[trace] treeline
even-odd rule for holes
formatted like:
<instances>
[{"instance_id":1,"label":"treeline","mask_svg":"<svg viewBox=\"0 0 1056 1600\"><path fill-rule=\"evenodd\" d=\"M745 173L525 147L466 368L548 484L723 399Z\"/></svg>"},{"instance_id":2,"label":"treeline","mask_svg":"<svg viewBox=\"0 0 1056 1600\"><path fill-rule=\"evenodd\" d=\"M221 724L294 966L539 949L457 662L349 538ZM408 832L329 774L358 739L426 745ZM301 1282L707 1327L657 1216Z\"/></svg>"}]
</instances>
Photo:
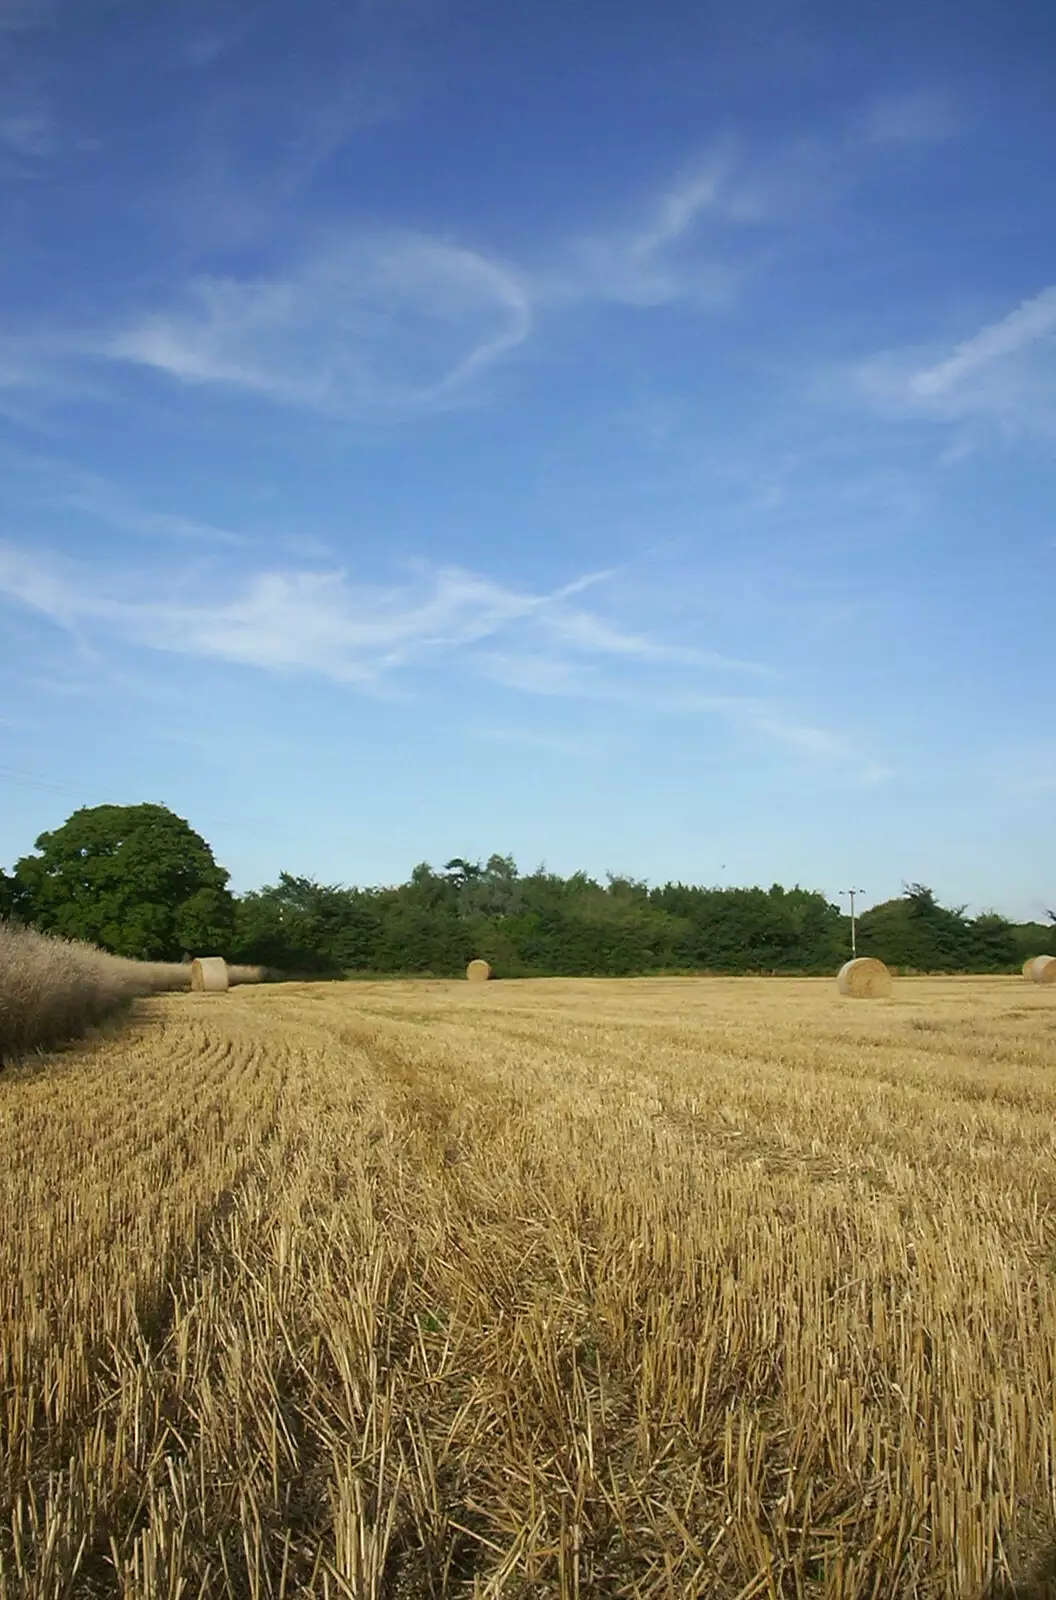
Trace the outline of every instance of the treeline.
<instances>
[{"instance_id":1,"label":"treeline","mask_svg":"<svg viewBox=\"0 0 1056 1600\"><path fill-rule=\"evenodd\" d=\"M522 876L510 857L495 855L483 865L456 860L440 871L422 863L401 887L372 890L325 885L284 873L277 884L239 898L236 913L238 959L322 975L348 971L458 974L473 955L486 958L498 976L616 976L668 972L828 974L850 954L850 919L821 893L800 888L710 888L680 884L657 887L613 875L603 884L580 872L566 878L540 870ZM963 911L939 906L929 888L914 884L904 895L870 909L857 922L857 953L877 956L901 970L935 972L999 972L1016 970L1027 956L1056 949L1056 929L1051 923L1015 925L994 913L968 918Z\"/></svg>"},{"instance_id":2,"label":"treeline","mask_svg":"<svg viewBox=\"0 0 1056 1600\"><path fill-rule=\"evenodd\" d=\"M0 878L0 915L141 960L177 960L186 953L214 953L286 974L336 976L348 973L460 974L473 956L487 958L497 976L616 976L668 972L829 974L850 954L850 919L820 892L801 888L711 888L671 882L661 887L611 874L603 884L582 872L566 877L540 869L522 875L512 857L494 854L483 863L454 858L438 869L421 863L404 884L382 888L346 888L283 872L277 884L236 897L203 838L163 806L82 808ZM1055 923L1015 925L994 913L973 917L938 904L930 890L919 884L865 913L858 921L858 949L905 972L1014 972L1028 955L1056 951Z\"/></svg>"}]
</instances>

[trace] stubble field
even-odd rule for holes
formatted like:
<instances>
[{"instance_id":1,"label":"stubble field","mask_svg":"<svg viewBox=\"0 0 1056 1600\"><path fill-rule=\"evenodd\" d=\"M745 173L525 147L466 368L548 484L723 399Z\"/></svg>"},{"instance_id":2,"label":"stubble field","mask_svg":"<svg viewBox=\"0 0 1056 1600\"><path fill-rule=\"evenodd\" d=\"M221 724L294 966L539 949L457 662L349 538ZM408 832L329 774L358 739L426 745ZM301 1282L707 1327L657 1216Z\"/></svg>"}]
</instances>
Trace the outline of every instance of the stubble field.
<instances>
[{"instance_id":1,"label":"stubble field","mask_svg":"<svg viewBox=\"0 0 1056 1600\"><path fill-rule=\"evenodd\" d=\"M343 1597L854 1597L1043 1594L1056 1522L1056 996L1011 979L903 980L889 1003L841 1001L831 980L663 980L289 985L143 1000L132 1023L100 1040L0 1076L0 1594L5 1600Z\"/></svg>"}]
</instances>

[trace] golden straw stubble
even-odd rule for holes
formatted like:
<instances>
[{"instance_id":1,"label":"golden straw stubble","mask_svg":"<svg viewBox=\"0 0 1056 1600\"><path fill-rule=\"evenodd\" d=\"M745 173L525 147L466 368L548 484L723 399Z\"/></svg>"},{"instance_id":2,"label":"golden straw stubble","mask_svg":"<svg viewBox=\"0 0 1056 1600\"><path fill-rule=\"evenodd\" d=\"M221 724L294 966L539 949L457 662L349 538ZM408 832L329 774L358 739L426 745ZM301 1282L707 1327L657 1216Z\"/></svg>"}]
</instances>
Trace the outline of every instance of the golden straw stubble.
<instances>
[{"instance_id":1,"label":"golden straw stubble","mask_svg":"<svg viewBox=\"0 0 1056 1600\"><path fill-rule=\"evenodd\" d=\"M220 1007L176 994L141 999L125 1027L0 1082L0 1600L112 1592L131 1600L320 1596L668 1596L798 1594L805 1600L981 1600L982 1595L1041 1594L1052 1540L1053 1350L1056 1346L1052 1141L1056 1102L1049 1006L1025 1003L1016 977L900 979L897 1006L837 1006L831 979L529 980L496 984L486 1002L463 980L251 985Z\"/></svg>"},{"instance_id":2,"label":"golden straw stubble","mask_svg":"<svg viewBox=\"0 0 1056 1600\"><path fill-rule=\"evenodd\" d=\"M840 994L850 997L872 999L889 997L892 991L892 978L889 970L883 962L875 958L863 957L851 960L844 964L837 976L837 986Z\"/></svg>"}]
</instances>

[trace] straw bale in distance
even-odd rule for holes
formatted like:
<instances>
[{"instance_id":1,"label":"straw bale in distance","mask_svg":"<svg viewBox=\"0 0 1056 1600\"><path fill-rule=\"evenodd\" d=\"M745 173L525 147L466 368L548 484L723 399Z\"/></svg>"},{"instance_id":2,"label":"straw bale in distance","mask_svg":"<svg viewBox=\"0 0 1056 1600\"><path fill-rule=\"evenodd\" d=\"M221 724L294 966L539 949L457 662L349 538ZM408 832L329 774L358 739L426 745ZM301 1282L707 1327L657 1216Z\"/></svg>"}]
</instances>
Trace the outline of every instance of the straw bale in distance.
<instances>
[{"instance_id":1,"label":"straw bale in distance","mask_svg":"<svg viewBox=\"0 0 1056 1600\"><path fill-rule=\"evenodd\" d=\"M467 965L466 976L470 982L478 983L488 981L491 977L491 969L489 963L482 959L474 959Z\"/></svg>"},{"instance_id":2,"label":"straw bale in distance","mask_svg":"<svg viewBox=\"0 0 1056 1600\"><path fill-rule=\"evenodd\" d=\"M1032 955L1024 961L1022 967L1023 976L1029 980L1032 976L1032 971L1033 965L1037 957Z\"/></svg>"},{"instance_id":3,"label":"straw bale in distance","mask_svg":"<svg viewBox=\"0 0 1056 1600\"><path fill-rule=\"evenodd\" d=\"M876 958L863 957L847 961L837 976L837 984L840 994L856 998L884 998L890 996L892 989L891 975L885 964Z\"/></svg>"},{"instance_id":4,"label":"straw bale in distance","mask_svg":"<svg viewBox=\"0 0 1056 1600\"><path fill-rule=\"evenodd\" d=\"M1042 955L1035 958L1032 964L1030 975L1034 983L1043 984L1056 984L1056 957L1049 955Z\"/></svg>"},{"instance_id":5,"label":"straw bale in distance","mask_svg":"<svg viewBox=\"0 0 1056 1600\"><path fill-rule=\"evenodd\" d=\"M197 992L224 992L230 987L226 961L220 957L195 958L191 968L191 989Z\"/></svg>"}]
</instances>

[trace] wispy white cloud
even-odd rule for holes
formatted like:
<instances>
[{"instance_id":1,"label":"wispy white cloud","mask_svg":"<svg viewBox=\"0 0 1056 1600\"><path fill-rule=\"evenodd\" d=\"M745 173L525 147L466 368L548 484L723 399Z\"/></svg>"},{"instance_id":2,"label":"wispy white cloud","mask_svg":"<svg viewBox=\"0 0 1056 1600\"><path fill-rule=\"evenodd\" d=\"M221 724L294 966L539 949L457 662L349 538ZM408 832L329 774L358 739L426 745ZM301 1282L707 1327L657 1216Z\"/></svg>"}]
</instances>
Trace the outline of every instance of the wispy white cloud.
<instances>
[{"instance_id":1,"label":"wispy white cloud","mask_svg":"<svg viewBox=\"0 0 1056 1600\"><path fill-rule=\"evenodd\" d=\"M192 285L183 307L137 320L100 344L98 354L154 369L188 384L215 384L343 417L388 417L443 407L462 399L469 382L526 338L532 323L529 298L514 272L478 252L417 233L349 237L329 244L285 277L251 280L201 278Z\"/></svg>"},{"instance_id":2,"label":"wispy white cloud","mask_svg":"<svg viewBox=\"0 0 1056 1600\"><path fill-rule=\"evenodd\" d=\"M476 402L484 379L552 313L598 302L644 310L671 304L710 313L736 302L748 268L737 240L764 225L788 224L823 184L827 155L807 140L765 158L721 146L688 163L670 183L643 201L627 224L541 244L542 261L515 263L451 238L411 230L347 228L312 239L298 260L248 277L203 273L174 289L169 303L131 312L119 326L0 334L0 388L73 398L131 368L155 372L183 386L209 387L344 419L391 421ZM277 168L274 184L296 190L338 146L358 119L384 115L353 87L327 104ZM49 137L45 125L12 113L10 137L34 149ZM220 204L211 192L206 211L225 213L241 203L236 193Z\"/></svg>"},{"instance_id":3,"label":"wispy white cloud","mask_svg":"<svg viewBox=\"0 0 1056 1600\"><path fill-rule=\"evenodd\" d=\"M366 68L351 77L334 93L321 99L307 117L284 158L277 166L270 187L275 200L288 198L307 185L321 168L337 154L355 132L397 119L407 106L407 89L388 73Z\"/></svg>"},{"instance_id":4,"label":"wispy white cloud","mask_svg":"<svg viewBox=\"0 0 1056 1600\"><path fill-rule=\"evenodd\" d=\"M556 252L552 265L536 277L536 290L542 300L564 301L601 300L646 308L685 298L709 306L728 304L735 297L738 278L716 250L701 249L699 236L707 219L728 221L737 203L731 154L715 152L691 165L658 195L646 202L637 221L624 228L584 235Z\"/></svg>"},{"instance_id":5,"label":"wispy white cloud","mask_svg":"<svg viewBox=\"0 0 1056 1600\"><path fill-rule=\"evenodd\" d=\"M592 700L658 718L717 718L745 734L788 749L812 761L844 766L861 782L874 783L888 776L890 769L869 757L855 742L807 720L775 700L758 696L707 692L684 682L655 684L608 674L597 662L564 658L539 650L491 650L480 658L485 676L506 687L540 697Z\"/></svg>"},{"instance_id":6,"label":"wispy white cloud","mask_svg":"<svg viewBox=\"0 0 1056 1600\"><path fill-rule=\"evenodd\" d=\"M111 398L105 373L100 371L97 363L84 360L84 339L78 334L54 329L6 333L0 327L0 414L41 432L54 434L62 431L62 425L54 420L55 407L73 402L102 401Z\"/></svg>"},{"instance_id":7,"label":"wispy white cloud","mask_svg":"<svg viewBox=\"0 0 1056 1600\"><path fill-rule=\"evenodd\" d=\"M925 360L916 352L889 352L867 362L857 375L862 391L885 411L953 423L986 423L1012 435L1056 435L1056 288L1053 284L1000 319L988 324L939 359Z\"/></svg>"},{"instance_id":8,"label":"wispy white cloud","mask_svg":"<svg viewBox=\"0 0 1056 1600\"><path fill-rule=\"evenodd\" d=\"M703 708L721 713L735 722L765 737L787 745L805 755L824 759L843 758L852 753L846 740L829 730L807 722L782 708L754 697L740 696L709 697Z\"/></svg>"},{"instance_id":9,"label":"wispy white cloud","mask_svg":"<svg viewBox=\"0 0 1056 1600\"><path fill-rule=\"evenodd\" d=\"M30 553L9 544L0 545L0 592L46 615L57 623L66 624L70 619L71 614L67 592L67 584L53 567Z\"/></svg>"},{"instance_id":10,"label":"wispy white cloud","mask_svg":"<svg viewBox=\"0 0 1056 1600\"><path fill-rule=\"evenodd\" d=\"M771 677L764 665L697 648L683 647L620 626L581 602L586 591L601 591L610 575L591 573L549 592L522 589L461 568L419 565L398 585L355 583L342 571L266 571L231 581L202 564L168 584L158 581L145 592L142 578L107 584L83 565L0 543L0 597L40 614L70 633L84 650L103 648L116 641L155 651L281 673L310 674L372 693L397 694L408 674L427 667L432 678L442 660L462 673L529 696L593 702L647 717L719 719L742 734L872 783L887 774L856 743L812 721L772 696L713 688L716 676Z\"/></svg>"},{"instance_id":11,"label":"wispy white cloud","mask_svg":"<svg viewBox=\"0 0 1056 1600\"><path fill-rule=\"evenodd\" d=\"M1056 334L1056 286L1051 286L1031 300L1026 301L1000 321L989 325L960 345L951 356L934 366L915 373L910 380L910 388L913 394L925 400L962 395L966 386L982 372L993 369L996 363Z\"/></svg>"},{"instance_id":12,"label":"wispy white cloud","mask_svg":"<svg viewBox=\"0 0 1056 1600\"><path fill-rule=\"evenodd\" d=\"M80 511L113 528L147 538L204 543L211 547L219 545L245 548L254 543L249 537L233 530L178 513L158 511L142 505L115 486L85 474L78 484L55 496L59 503Z\"/></svg>"},{"instance_id":13,"label":"wispy white cloud","mask_svg":"<svg viewBox=\"0 0 1056 1600\"><path fill-rule=\"evenodd\" d=\"M544 650L523 647L514 650L496 645L477 655L477 667L484 677L503 687L531 695L589 699L609 697L610 685L603 682L593 665L582 660Z\"/></svg>"},{"instance_id":14,"label":"wispy white cloud","mask_svg":"<svg viewBox=\"0 0 1056 1600\"><path fill-rule=\"evenodd\" d=\"M801 153L781 156L772 172L725 147L701 156L640 206L626 226L543 243L543 261L517 264L447 237L410 230L347 227L312 239L298 260L248 277L202 273L174 289L169 303L131 312L117 327L26 329L0 336L0 391L33 391L45 399L76 399L109 383L118 393L122 369L147 369L184 386L206 386L343 419L395 420L477 402L483 380L553 312L597 301L644 309L677 302L706 313L728 306L738 295L743 274L730 241L738 230L780 219L790 191L802 188ZM301 187L358 123L388 114L388 100L376 103L355 84L323 106L272 174L269 216L283 194ZM25 151L41 152L51 136L46 120L19 110L8 113L8 137ZM237 212L246 196L209 191L194 198L210 214Z\"/></svg>"},{"instance_id":15,"label":"wispy white cloud","mask_svg":"<svg viewBox=\"0 0 1056 1600\"><path fill-rule=\"evenodd\" d=\"M716 155L697 163L645 207L640 222L620 233L588 236L551 250L551 265L541 269L518 268L467 246L417 232L350 233L319 245L298 267L283 274L253 279L202 277L190 285L180 305L139 318L97 343L96 355L154 369L187 384L212 384L343 417L396 417L467 402L480 378L527 339L541 313L563 304L601 299L644 308L682 299L708 308L726 304L736 295L736 274L693 239L708 214L730 221L742 199L732 181L729 157ZM338 110L298 156L302 162L323 159L351 112Z\"/></svg>"},{"instance_id":16,"label":"wispy white cloud","mask_svg":"<svg viewBox=\"0 0 1056 1600\"><path fill-rule=\"evenodd\" d=\"M154 369L184 383L216 385L343 417L396 417L467 402L480 378L527 339L540 315L555 306L599 300L646 308L679 299L712 309L736 298L737 274L695 238L706 218L748 221L747 189L734 185L729 155L719 153L695 163L645 207L637 223L620 232L590 235L549 249L550 264L542 268L518 267L449 240L409 231L347 234L318 245L297 267L282 274L243 280L203 276L189 286L180 304L136 319L96 343L95 355ZM336 106L292 159L297 170L323 159L344 134L356 107Z\"/></svg>"},{"instance_id":17,"label":"wispy white cloud","mask_svg":"<svg viewBox=\"0 0 1056 1600\"><path fill-rule=\"evenodd\" d=\"M8 484L13 484L16 474L32 484L31 500L34 506L67 508L75 510L112 529L151 539L245 548L256 542L245 534L177 512L161 511L144 505L126 489L99 474L87 472L53 456L32 454L0 447L0 460L8 471Z\"/></svg>"},{"instance_id":18,"label":"wispy white cloud","mask_svg":"<svg viewBox=\"0 0 1056 1600\"><path fill-rule=\"evenodd\" d=\"M390 587L352 583L343 571L265 571L228 586L228 596L217 595L222 580L200 576L191 597L132 594L100 584L78 563L43 558L11 544L0 547L0 592L68 627L90 625L153 648L267 668L311 671L344 682L368 682L433 654L462 651L518 629L546 642L552 653L571 647L576 657L690 661L697 665L734 665L707 653L669 651L647 638L619 631L583 609L577 598L603 581L605 574L590 574L547 593L519 590L464 569L419 567L404 584Z\"/></svg>"},{"instance_id":19,"label":"wispy white cloud","mask_svg":"<svg viewBox=\"0 0 1056 1600\"><path fill-rule=\"evenodd\" d=\"M784 141L779 147L753 151L727 140L689 162L664 189L642 203L637 220L625 226L587 234L555 253L553 266L538 279L541 299L604 300L645 308L682 300L706 308L722 308L737 300L746 273L733 242L738 231L790 224L814 212L853 181L861 160L848 160L849 153L867 147L920 144L950 137L960 129L958 114L951 97L933 89L880 97L868 107L843 142L804 136Z\"/></svg>"},{"instance_id":20,"label":"wispy white cloud","mask_svg":"<svg viewBox=\"0 0 1056 1600\"><path fill-rule=\"evenodd\" d=\"M399 670L442 654L460 655L469 671L523 692L633 701L643 690L627 677L626 668L657 669L676 674L675 686L664 689L667 709L686 712L734 710L760 730L823 755L825 738L804 731L794 738L760 700L705 695L691 686L704 674L770 675L764 665L705 650L678 646L621 628L581 604L582 593L604 584L607 574L590 574L547 593L517 589L464 569L419 567L404 584L387 587L352 583L343 572L277 571L259 573L219 594L220 581L202 571L164 598L99 584L78 562L51 559L9 544L0 546L0 593L79 633L108 635L153 649L273 670L306 671L344 683L370 685Z\"/></svg>"},{"instance_id":21,"label":"wispy white cloud","mask_svg":"<svg viewBox=\"0 0 1056 1600\"><path fill-rule=\"evenodd\" d=\"M867 107L854 133L853 142L866 145L881 146L918 145L945 140L957 134L961 127L961 118L950 96L934 89L922 89L879 97Z\"/></svg>"},{"instance_id":22,"label":"wispy white cloud","mask_svg":"<svg viewBox=\"0 0 1056 1600\"><path fill-rule=\"evenodd\" d=\"M610 656L639 662L686 666L691 668L738 672L761 677L773 676L770 669L756 662L737 659L717 652L670 644L638 634L624 631L591 613L575 609L563 609L550 620L550 628L555 637L577 652Z\"/></svg>"}]
</instances>

